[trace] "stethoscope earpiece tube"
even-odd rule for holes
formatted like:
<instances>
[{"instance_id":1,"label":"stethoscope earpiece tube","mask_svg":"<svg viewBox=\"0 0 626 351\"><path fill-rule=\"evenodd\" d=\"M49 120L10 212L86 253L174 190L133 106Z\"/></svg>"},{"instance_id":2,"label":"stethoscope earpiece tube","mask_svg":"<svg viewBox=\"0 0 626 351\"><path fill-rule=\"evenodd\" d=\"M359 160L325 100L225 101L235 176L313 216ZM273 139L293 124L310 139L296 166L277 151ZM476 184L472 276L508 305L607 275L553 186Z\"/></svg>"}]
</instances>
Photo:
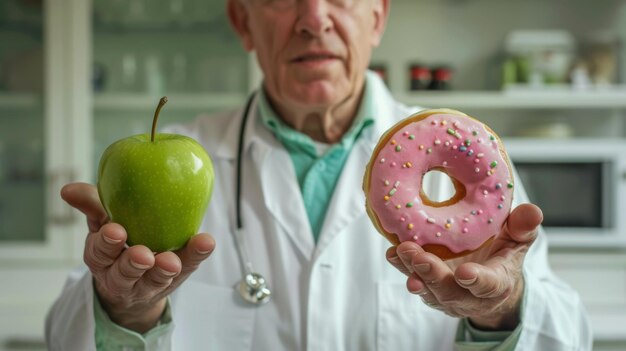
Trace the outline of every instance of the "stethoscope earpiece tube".
<instances>
[{"instance_id":1,"label":"stethoscope earpiece tube","mask_svg":"<svg viewBox=\"0 0 626 351\"><path fill-rule=\"evenodd\" d=\"M245 135L245 130L255 95L254 92L248 99L242 118L239 134L237 157L236 180L236 197L235 201L236 207L236 218L235 239L238 253L242 262L243 270L243 276L237 287L238 292L245 301L257 305L268 303L271 297L271 292L264 277L261 274L253 272L249 254L245 242L241 212L241 188L243 147Z\"/></svg>"},{"instance_id":2,"label":"stethoscope earpiece tube","mask_svg":"<svg viewBox=\"0 0 626 351\"><path fill-rule=\"evenodd\" d=\"M253 93L249 97L244 110L241 123L239 132L238 147L237 155L236 184L236 225L238 230L241 230L243 226L241 216L241 179L242 171L241 173L242 166L243 146L245 135L245 130L247 122L248 117L251 111L252 102L253 102L255 94Z\"/></svg>"}]
</instances>

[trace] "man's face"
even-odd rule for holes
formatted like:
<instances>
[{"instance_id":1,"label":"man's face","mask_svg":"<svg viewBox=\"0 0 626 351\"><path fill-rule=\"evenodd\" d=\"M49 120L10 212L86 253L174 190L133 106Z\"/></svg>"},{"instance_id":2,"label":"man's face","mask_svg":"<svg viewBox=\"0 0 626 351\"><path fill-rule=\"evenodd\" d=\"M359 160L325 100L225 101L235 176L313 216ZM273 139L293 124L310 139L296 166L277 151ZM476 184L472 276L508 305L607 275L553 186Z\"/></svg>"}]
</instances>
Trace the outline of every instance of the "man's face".
<instances>
[{"instance_id":1,"label":"man's face","mask_svg":"<svg viewBox=\"0 0 626 351\"><path fill-rule=\"evenodd\" d=\"M387 0L230 0L229 11L231 19L247 50L254 50L264 75L265 87L274 98L293 107L326 107L335 105L358 93L363 81L364 72L368 65L372 49L379 44L384 28L387 12Z\"/></svg>"}]
</instances>

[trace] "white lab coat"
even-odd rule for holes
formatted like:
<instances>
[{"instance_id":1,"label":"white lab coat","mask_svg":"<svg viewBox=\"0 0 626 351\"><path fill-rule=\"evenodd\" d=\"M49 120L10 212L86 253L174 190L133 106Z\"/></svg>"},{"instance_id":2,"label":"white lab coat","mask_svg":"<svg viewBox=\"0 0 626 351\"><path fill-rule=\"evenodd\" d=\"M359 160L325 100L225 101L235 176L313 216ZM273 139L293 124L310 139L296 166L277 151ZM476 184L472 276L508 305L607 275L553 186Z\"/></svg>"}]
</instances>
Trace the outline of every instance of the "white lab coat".
<instances>
[{"instance_id":1,"label":"white lab coat","mask_svg":"<svg viewBox=\"0 0 626 351\"><path fill-rule=\"evenodd\" d=\"M385 261L385 251L390 245L374 228L366 214L361 184L365 166L380 135L397 121L414 111L395 102L381 81L369 73L368 84L373 84L376 123L365 130L354 146L336 186L317 245L314 241L289 154L262 124L254 108L247 125L244 144L242 216L246 243L249 249L254 270L264 275L272 288L272 301L260 307L252 306L241 299L234 289L243 274L233 235L235 224L235 170L238 135L242 111L199 119L190 125L175 127L171 131L192 136L202 144L213 158L216 174L213 197L201 229L214 235L217 245L213 255L170 297L175 327L172 337L164 336L160 342L164 349L188 350L395 350L453 350L458 320L425 306L419 297L409 293L405 287L406 277ZM525 263L526 293L521 336L516 350L590 350L591 340L590 329L579 296L554 276L548 266L546 239L540 236L529 252ZM64 291L50 311L46 328L47 339L52 350L95 350L91 276L83 270L70 276ZM514 197L517 203L526 201L525 195L518 186Z\"/></svg>"}]
</instances>

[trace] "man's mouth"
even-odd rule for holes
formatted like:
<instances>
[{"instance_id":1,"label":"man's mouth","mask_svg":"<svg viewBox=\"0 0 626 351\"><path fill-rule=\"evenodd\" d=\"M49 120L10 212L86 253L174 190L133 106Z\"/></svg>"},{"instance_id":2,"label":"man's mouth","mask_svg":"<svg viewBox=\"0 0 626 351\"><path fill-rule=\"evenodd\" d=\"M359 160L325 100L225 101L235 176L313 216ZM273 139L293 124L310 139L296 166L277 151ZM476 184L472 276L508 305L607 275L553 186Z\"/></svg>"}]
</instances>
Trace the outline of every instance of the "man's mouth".
<instances>
[{"instance_id":1,"label":"man's mouth","mask_svg":"<svg viewBox=\"0 0 626 351\"><path fill-rule=\"evenodd\" d=\"M324 54L326 53L322 54L308 54L296 57L296 58L291 61L293 62L300 63L305 62L318 61L331 60L338 59L338 57L334 55L330 54Z\"/></svg>"}]
</instances>

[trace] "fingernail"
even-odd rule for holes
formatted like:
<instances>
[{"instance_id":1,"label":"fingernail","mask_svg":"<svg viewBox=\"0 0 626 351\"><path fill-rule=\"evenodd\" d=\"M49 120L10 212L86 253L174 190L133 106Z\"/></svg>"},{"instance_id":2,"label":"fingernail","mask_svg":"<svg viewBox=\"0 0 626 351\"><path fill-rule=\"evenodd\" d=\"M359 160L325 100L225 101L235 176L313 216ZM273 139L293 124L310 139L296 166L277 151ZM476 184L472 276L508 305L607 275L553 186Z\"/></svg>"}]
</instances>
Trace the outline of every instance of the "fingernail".
<instances>
[{"instance_id":1,"label":"fingernail","mask_svg":"<svg viewBox=\"0 0 626 351\"><path fill-rule=\"evenodd\" d=\"M103 235L103 240L108 243L111 244L117 244L121 242L123 240L119 239L117 240L107 237L109 236Z\"/></svg>"},{"instance_id":2,"label":"fingernail","mask_svg":"<svg viewBox=\"0 0 626 351\"><path fill-rule=\"evenodd\" d=\"M421 263L423 264L418 264L413 266L416 271L420 273L427 273L429 272L431 268L430 264L426 263Z\"/></svg>"},{"instance_id":3,"label":"fingernail","mask_svg":"<svg viewBox=\"0 0 626 351\"><path fill-rule=\"evenodd\" d=\"M143 265L133 261L134 260L130 260L131 265L137 269L144 270L150 268L150 265Z\"/></svg>"},{"instance_id":4,"label":"fingernail","mask_svg":"<svg viewBox=\"0 0 626 351\"><path fill-rule=\"evenodd\" d=\"M460 279L457 281L463 285L470 285L474 283L477 279L477 277L475 277L470 279L464 280Z\"/></svg>"},{"instance_id":5,"label":"fingernail","mask_svg":"<svg viewBox=\"0 0 626 351\"><path fill-rule=\"evenodd\" d=\"M398 255L402 256L405 260L406 259L410 260L415 255L417 251L415 250L405 250L407 251L402 251L398 252Z\"/></svg>"},{"instance_id":6,"label":"fingernail","mask_svg":"<svg viewBox=\"0 0 626 351\"><path fill-rule=\"evenodd\" d=\"M401 261L399 257L397 256L391 256L393 257L388 257L388 261L395 265L401 264Z\"/></svg>"},{"instance_id":7,"label":"fingernail","mask_svg":"<svg viewBox=\"0 0 626 351\"><path fill-rule=\"evenodd\" d=\"M161 273L162 274L169 277L173 276L177 274L176 272L171 272L163 269L159 267L158 268L158 269Z\"/></svg>"},{"instance_id":8,"label":"fingernail","mask_svg":"<svg viewBox=\"0 0 626 351\"><path fill-rule=\"evenodd\" d=\"M202 251L200 250L196 250L197 253L201 255L205 255L211 252L211 250Z\"/></svg>"},{"instance_id":9,"label":"fingernail","mask_svg":"<svg viewBox=\"0 0 626 351\"><path fill-rule=\"evenodd\" d=\"M421 290L411 291L410 292L410 293L421 296L423 296L427 294L427 290L423 289L419 289Z\"/></svg>"}]
</instances>

